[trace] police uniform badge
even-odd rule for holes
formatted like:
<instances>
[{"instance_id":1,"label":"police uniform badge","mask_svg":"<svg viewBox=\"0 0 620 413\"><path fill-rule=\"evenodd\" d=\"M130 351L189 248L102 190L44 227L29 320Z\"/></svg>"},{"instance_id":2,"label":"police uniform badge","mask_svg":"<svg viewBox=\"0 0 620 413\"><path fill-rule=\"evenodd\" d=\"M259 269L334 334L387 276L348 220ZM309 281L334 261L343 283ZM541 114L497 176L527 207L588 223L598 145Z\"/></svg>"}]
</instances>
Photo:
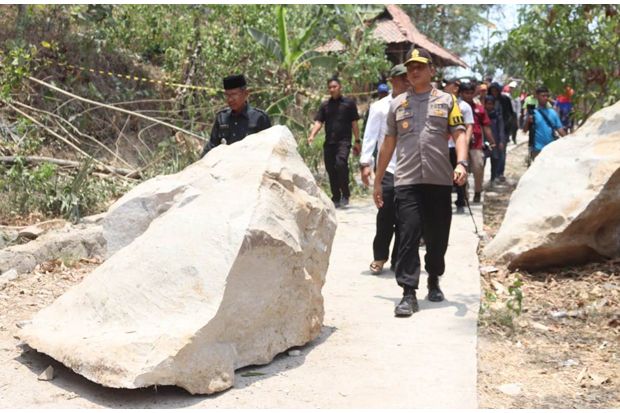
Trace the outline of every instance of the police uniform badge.
<instances>
[{"instance_id":1,"label":"police uniform badge","mask_svg":"<svg viewBox=\"0 0 620 413\"><path fill-rule=\"evenodd\" d=\"M453 98L453 103L452 108L450 111L448 119L448 124L449 126L454 127L460 125L464 125L464 119L459 107L458 103L455 97L453 95L452 100Z\"/></svg>"},{"instance_id":2,"label":"police uniform badge","mask_svg":"<svg viewBox=\"0 0 620 413\"><path fill-rule=\"evenodd\" d=\"M407 100L404 100L399 106L396 110L395 117L396 122L400 123L400 127L406 130L410 127L410 122L413 115L412 111L409 107Z\"/></svg>"}]
</instances>

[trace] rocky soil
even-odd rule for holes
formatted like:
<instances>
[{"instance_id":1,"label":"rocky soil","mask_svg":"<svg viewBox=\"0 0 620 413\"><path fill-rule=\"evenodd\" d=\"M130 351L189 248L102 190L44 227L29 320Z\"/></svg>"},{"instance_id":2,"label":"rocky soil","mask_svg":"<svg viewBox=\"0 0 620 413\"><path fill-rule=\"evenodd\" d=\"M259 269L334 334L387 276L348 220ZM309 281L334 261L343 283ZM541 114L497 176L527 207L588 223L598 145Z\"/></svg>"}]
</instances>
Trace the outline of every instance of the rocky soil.
<instances>
[{"instance_id":1,"label":"rocky soil","mask_svg":"<svg viewBox=\"0 0 620 413\"><path fill-rule=\"evenodd\" d=\"M535 273L511 272L504 267L481 259L483 297L481 307L478 348L478 395L480 408L620 408L620 285L620 260L614 260L577 267L564 268ZM507 159L507 183L493 186L484 193L484 221L485 231L492 237L499 229L511 195L520 177L525 171L526 142L510 149ZM522 307L519 315L519 302Z\"/></svg>"}]
</instances>

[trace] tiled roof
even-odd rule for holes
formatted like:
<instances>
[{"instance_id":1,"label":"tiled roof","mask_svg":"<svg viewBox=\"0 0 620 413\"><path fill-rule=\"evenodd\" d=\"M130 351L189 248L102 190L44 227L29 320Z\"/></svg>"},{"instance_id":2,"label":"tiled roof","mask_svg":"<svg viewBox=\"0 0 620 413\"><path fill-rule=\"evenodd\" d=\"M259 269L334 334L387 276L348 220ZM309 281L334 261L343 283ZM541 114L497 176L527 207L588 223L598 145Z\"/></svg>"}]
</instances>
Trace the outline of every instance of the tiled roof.
<instances>
[{"instance_id":1,"label":"tiled roof","mask_svg":"<svg viewBox=\"0 0 620 413\"><path fill-rule=\"evenodd\" d=\"M387 43L396 43L405 42L409 41L404 33L400 29L394 20L385 19L383 20L378 20L376 23L375 28L373 32L375 38L379 39Z\"/></svg>"},{"instance_id":2,"label":"tiled roof","mask_svg":"<svg viewBox=\"0 0 620 413\"><path fill-rule=\"evenodd\" d=\"M386 10L393 19L381 18L375 21L376 26L374 33L377 38L388 43L393 43L408 42L427 49L434 57L440 59L441 66L455 65L467 67L467 65L460 57L439 45L417 30L410 18L401 8L395 5L386 5Z\"/></svg>"}]
</instances>

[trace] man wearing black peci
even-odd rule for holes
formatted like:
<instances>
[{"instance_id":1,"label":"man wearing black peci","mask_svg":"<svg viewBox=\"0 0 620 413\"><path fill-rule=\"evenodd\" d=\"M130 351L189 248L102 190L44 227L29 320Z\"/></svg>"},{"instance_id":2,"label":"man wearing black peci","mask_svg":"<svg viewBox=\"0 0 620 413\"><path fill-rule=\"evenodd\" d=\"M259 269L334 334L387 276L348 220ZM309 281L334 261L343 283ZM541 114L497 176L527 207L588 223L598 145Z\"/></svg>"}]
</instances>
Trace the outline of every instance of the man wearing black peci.
<instances>
[{"instance_id":1,"label":"man wearing black peci","mask_svg":"<svg viewBox=\"0 0 620 413\"><path fill-rule=\"evenodd\" d=\"M268 115L264 111L250 106L247 101L249 94L246 81L244 75L232 75L223 79L224 92L228 106L228 108L223 109L218 112L211 132L210 139L205 146L201 155L202 158L212 149L221 144L231 144L243 139L248 135L254 134L271 127L271 122Z\"/></svg>"}]
</instances>

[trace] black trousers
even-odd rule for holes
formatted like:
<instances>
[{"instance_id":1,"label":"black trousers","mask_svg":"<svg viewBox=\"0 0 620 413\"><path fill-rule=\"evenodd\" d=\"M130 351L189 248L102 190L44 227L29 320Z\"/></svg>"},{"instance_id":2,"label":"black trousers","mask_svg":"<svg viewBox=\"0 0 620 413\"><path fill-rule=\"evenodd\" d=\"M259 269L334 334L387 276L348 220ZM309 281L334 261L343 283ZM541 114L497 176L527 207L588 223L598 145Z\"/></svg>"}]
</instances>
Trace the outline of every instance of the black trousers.
<instances>
[{"instance_id":1,"label":"black trousers","mask_svg":"<svg viewBox=\"0 0 620 413\"><path fill-rule=\"evenodd\" d=\"M408 185L395 187L398 228L400 237L400 241L396 269L396 281L402 287L410 287L417 289L419 284L420 272L419 242L422 235L426 243L425 268L429 275L440 276L445 272L445 263L444 258L448 243L452 213L451 200L451 186L421 184L419 185Z\"/></svg>"},{"instance_id":2,"label":"black trousers","mask_svg":"<svg viewBox=\"0 0 620 413\"><path fill-rule=\"evenodd\" d=\"M324 146L324 163L328 174L333 201L338 202L343 198L350 198L349 181L349 173L348 160L351 147L350 139L340 141L336 143L326 143Z\"/></svg>"},{"instance_id":3,"label":"black trousers","mask_svg":"<svg viewBox=\"0 0 620 413\"><path fill-rule=\"evenodd\" d=\"M465 189L466 185L459 186L454 184L457 194L457 199L454 204L458 207L465 207ZM453 169L457 167L457 156L455 148L450 148L449 151L450 161L452 165Z\"/></svg>"},{"instance_id":4,"label":"black trousers","mask_svg":"<svg viewBox=\"0 0 620 413\"><path fill-rule=\"evenodd\" d=\"M394 247L391 256L391 265L395 266L397 261L397 256L399 244L399 233L397 228L395 199L394 182L394 175L386 171L381 183L384 203L383 207L378 210L376 220L376 233L373 243L373 252L374 260L387 261L389 257L389 248L393 235L395 235Z\"/></svg>"}]
</instances>

